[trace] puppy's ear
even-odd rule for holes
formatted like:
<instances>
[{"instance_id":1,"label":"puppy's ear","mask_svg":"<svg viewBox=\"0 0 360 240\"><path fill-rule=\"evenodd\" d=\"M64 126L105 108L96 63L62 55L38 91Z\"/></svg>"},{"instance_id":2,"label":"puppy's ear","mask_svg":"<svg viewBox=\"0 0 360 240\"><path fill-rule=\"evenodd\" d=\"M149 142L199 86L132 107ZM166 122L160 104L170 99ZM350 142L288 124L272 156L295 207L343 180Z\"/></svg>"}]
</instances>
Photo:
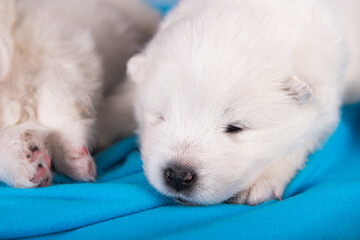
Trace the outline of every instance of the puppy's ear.
<instances>
[{"instance_id":1,"label":"puppy's ear","mask_svg":"<svg viewBox=\"0 0 360 240\"><path fill-rule=\"evenodd\" d=\"M130 59L127 64L127 73L130 79L136 83L136 84L140 84L143 79L143 72L144 66L143 64L145 60L145 55L142 53L138 53L140 54L137 54Z\"/></svg>"},{"instance_id":2,"label":"puppy's ear","mask_svg":"<svg viewBox=\"0 0 360 240\"><path fill-rule=\"evenodd\" d=\"M12 33L15 22L15 4L14 0L0 0L0 81L2 81L10 71L14 45L13 47L13 42Z\"/></svg>"},{"instance_id":3,"label":"puppy's ear","mask_svg":"<svg viewBox=\"0 0 360 240\"><path fill-rule=\"evenodd\" d=\"M302 104L311 103L315 101L315 94L314 90L310 84L296 76L292 76L283 82L282 89L289 96L298 104Z\"/></svg>"}]
</instances>

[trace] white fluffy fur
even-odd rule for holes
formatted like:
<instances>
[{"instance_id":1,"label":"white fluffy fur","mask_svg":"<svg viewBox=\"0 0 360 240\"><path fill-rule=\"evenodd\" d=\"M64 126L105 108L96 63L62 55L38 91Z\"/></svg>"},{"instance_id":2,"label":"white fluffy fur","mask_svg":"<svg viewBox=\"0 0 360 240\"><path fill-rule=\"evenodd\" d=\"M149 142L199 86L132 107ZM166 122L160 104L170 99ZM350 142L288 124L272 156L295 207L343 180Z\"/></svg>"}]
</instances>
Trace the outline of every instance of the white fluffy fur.
<instances>
[{"instance_id":1,"label":"white fluffy fur","mask_svg":"<svg viewBox=\"0 0 360 240\"><path fill-rule=\"evenodd\" d=\"M46 178L51 178L51 173L46 161L46 155L50 156L57 170L77 180L90 181L96 177L96 169L92 158L87 151L94 142L95 123L99 108L114 94L114 87L123 81L127 60L135 53L139 51L145 41L156 29L159 16L142 4L140 0L133 1L115 0L108 1L94 0L28 0L24 1L0 0L0 176L0 180L11 186L22 187L43 186ZM39 171L39 166L46 169L46 173L42 178L34 177ZM108 131L109 126L99 123L99 134ZM103 147L116 137L114 133L111 137L102 140ZM35 159L30 158L38 148L42 153ZM129 125L118 126L128 133ZM120 84L119 89L125 88ZM127 101L122 105L127 106Z\"/></svg>"},{"instance_id":2,"label":"white fluffy fur","mask_svg":"<svg viewBox=\"0 0 360 240\"><path fill-rule=\"evenodd\" d=\"M161 193L194 204L215 204L231 198L235 203L257 204L275 198L281 198L285 186L303 165L308 154L318 147L325 137L334 130L339 118L339 110L344 96L352 100L359 96L360 86L360 28L359 1L353 0L272 0L223 0L184 0L172 11L161 25L161 29L142 54L135 56L128 64L129 75L138 85L136 105L140 127L141 151L145 173L150 183ZM170 161L195 169L198 178L193 191L184 193L171 189L166 185L163 173ZM241 133L225 133L224 129L230 124L245 128Z\"/></svg>"}]
</instances>

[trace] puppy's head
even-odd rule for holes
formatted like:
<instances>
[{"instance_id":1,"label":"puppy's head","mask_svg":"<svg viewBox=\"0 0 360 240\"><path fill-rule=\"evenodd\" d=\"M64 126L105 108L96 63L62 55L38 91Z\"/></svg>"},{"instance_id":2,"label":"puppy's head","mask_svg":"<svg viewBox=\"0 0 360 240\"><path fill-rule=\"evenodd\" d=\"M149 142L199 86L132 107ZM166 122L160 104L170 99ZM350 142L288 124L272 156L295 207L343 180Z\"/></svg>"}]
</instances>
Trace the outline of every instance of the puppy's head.
<instances>
[{"instance_id":1,"label":"puppy's head","mask_svg":"<svg viewBox=\"0 0 360 240\"><path fill-rule=\"evenodd\" d=\"M0 82L6 79L11 67L13 52L13 41L12 36L13 26L15 22L15 8L13 0L2 0L0 3Z\"/></svg>"},{"instance_id":2,"label":"puppy's head","mask_svg":"<svg viewBox=\"0 0 360 240\"><path fill-rule=\"evenodd\" d=\"M305 79L295 73L286 44L277 39L265 44L249 42L239 43L225 38L221 44L213 40L208 34L207 39L183 39L186 34L173 32L156 38L148 47L146 51L130 60L128 67L129 76L138 84L137 99L141 153L145 174L151 184L160 192L176 199L181 202L193 204L212 204L224 201L240 191L248 187L267 166L295 150L300 145L306 144L314 119L314 91Z\"/></svg>"}]
</instances>

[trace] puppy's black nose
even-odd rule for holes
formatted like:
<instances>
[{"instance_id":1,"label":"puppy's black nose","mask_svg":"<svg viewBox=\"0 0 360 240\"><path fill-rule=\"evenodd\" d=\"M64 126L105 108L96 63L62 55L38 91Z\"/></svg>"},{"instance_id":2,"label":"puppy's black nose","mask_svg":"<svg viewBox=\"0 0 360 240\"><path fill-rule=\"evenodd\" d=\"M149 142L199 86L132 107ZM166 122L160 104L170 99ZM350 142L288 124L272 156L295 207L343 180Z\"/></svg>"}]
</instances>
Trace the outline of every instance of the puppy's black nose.
<instances>
[{"instance_id":1,"label":"puppy's black nose","mask_svg":"<svg viewBox=\"0 0 360 240\"><path fill-rule=\"evenodd\" d=\"M172 188L178 191L182 191L183 190L188 189L194 184L196 180L196 176L195 172L192 168L179 165L171 165L164 171L164 175L166 183Z\"/></svg>"}]
</instances>

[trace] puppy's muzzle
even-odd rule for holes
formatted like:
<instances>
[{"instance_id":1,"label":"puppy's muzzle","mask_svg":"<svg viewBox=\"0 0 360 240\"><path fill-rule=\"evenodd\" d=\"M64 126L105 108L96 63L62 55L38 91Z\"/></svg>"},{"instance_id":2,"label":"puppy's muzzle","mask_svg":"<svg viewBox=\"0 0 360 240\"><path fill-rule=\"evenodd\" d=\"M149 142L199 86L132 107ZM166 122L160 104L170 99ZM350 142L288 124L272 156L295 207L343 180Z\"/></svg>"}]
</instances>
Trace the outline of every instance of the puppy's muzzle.
<instances>
[{"instance_id":1,"label":"puppy's muzzle","mask_svg":"<svg viewBox=\"0 0 360 240\"><path fill-rule=\"evenodd\" d=\"M169 167L164 170L164 175L165 181L168 186L174 190L178 192L191 189L192 186L196 183L197 177L196 173L193 168L187 166L183 166L178 164L170 164Z\"/></svg>"}]
</instances>

